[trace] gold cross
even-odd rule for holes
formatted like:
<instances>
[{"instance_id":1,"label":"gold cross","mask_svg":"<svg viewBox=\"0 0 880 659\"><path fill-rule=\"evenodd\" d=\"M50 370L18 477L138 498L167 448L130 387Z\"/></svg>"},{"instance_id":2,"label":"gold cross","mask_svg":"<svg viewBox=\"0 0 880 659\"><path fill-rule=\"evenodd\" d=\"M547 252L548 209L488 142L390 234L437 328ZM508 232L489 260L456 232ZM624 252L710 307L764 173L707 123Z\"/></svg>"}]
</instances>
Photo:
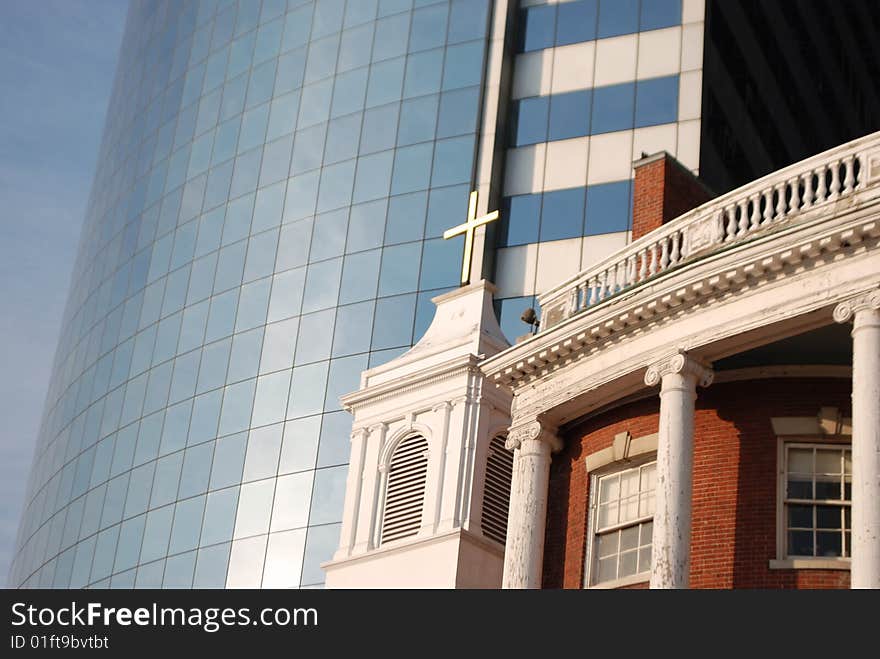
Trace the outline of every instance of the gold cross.
<instances>
[{"instance_id":1,"label":"gold cross","mask_svg":"<svg viewBox=\"0 0 880 659\"><path fill-rule=\"evenodd\" d=\"M470 277L471 256L473 247L473 239L476 228L498 219L499 215L499 211L494 211L480 217L476 217L477 199L478 191L471 191L469 199L467 222L446 230L443 235L444 240L463 234L465 235L465 240L461 280L461 284L467 284Z\"/></svg>"}]
</instances>

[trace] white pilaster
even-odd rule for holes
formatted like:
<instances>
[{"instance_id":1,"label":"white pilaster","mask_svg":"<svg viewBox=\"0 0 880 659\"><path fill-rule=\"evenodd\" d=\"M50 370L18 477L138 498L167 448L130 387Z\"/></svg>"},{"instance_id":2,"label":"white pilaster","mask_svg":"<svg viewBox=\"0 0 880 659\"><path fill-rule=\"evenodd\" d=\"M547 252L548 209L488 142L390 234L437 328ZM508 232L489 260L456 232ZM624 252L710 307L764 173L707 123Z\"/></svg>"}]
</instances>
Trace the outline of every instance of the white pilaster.
<instances>
[{"instance_id":1,"label":"white pilaster","mask_svg":"<svg viewBox=\"0 0 880 659\"><path fill-rule=\"evenodd\" d=\"M653 527L651 589L687 588L689 583L693 446L694 412L697 384L704 386L711 384L713 374L709 368L682 352L677 352L651 365L645 376L645 383L649 386L661 385L657 464L657 486Z\"/></svg>"},{"instance_id":2,"label":"white pilaster","mask_svg":"<svg viewBox=\"0 0 880 659\"><path fill-rule=\"evenodd\" d=\"M880 588L880 290L874 290L841 303L834 310L834 319L841 323L853 320L852 459L852 509L851 588Z\"/></svg>"},{"instance_id":3,"label":"white pilaster","mask_svg":"<svg viewBox=\"0 0 880 659\"><path fill-rule=\"evenodd\" d=\"M334 557L338 561L350 555L356 540L357 521L359 517L359 512L362 489L362 474L368 431L364 428L352 430L351 439L350 464L346 484L346 492L343 510L343 516L340 531L340 545Z\"/></svg>"},{"instance_id":4,"label":"white pilaster","mask_svg":"<svg viewBox=\"0 0 880 659\"><path fill-rule=\"evenodd\" d=\"M551 452L561 449L561 441L538 421L532 421L522 425L513 424L506 442L507 448L515 451L502 584L503 589L532 589L541 588Z\"/></svg>"}]
</instances>

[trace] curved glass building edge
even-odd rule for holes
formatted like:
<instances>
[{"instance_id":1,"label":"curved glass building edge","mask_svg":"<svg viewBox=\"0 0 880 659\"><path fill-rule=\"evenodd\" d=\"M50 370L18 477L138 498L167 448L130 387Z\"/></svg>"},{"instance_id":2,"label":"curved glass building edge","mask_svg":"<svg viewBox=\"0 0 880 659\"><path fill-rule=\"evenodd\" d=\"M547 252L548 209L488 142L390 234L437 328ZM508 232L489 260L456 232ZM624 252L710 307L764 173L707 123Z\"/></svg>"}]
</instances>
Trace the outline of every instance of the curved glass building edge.
<instances>
[{"instance_id":1,"label":"curved glass building edge","mask_svg":"<svg viewBox=\"0 0 880 659\"><path fill-rule=\"evenodd\" d=\"M339 407L338 396L357 387L360 371L402 353L422 334L431 318L430 298L458 284L461 240L441 240L450 217L464 217L473 175L490 10L489 0L138 0L131 5L33 466L8 585L30 587L306 587L323 583L320 563L330 558L338 540L351 420Z\"/></svg>"}]
</instances>

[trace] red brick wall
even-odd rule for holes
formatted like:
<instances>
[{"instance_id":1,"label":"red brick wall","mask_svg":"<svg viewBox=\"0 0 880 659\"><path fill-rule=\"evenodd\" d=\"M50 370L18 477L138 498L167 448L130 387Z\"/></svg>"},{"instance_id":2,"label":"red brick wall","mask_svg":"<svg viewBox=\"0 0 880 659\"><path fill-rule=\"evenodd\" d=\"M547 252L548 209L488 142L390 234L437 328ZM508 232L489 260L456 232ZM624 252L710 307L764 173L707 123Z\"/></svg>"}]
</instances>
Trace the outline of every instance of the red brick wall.
<instances>
[{"instance_id":1,"label":"red brick wall","mask_svg":"<svg viewBox=\"0 0 880 659\"><path fill-rule=\"evenodd\" d=\"M695 588L848 588L850 572L830 570L769 570L769 561L776 556L776 477L777 441L769 420L775 416L815 416L821 406L835 406L849 416L851 383L843 379L784 379L716 384L698 392L695 429L690 585ZM584 465L584 457L612 444L615 434L628 431L635 438L657 432L659 397L651 396L588 420L566 434L564 450L554 457L551 468L544 566L544 588L580 588L583 584L589 478Z\"/></svg>"},{"instance_id":2,"label":"red brick wall","mask_svg":"<svg viewBox=\"0 0 880 659\"><path fill-rule=\"evenodd\" d=\"M633 241L669 221L711 199L712 195L704 185L688 170L666 153L655 160L635 167L633 210Z\"/></svg>"}]
</instances>

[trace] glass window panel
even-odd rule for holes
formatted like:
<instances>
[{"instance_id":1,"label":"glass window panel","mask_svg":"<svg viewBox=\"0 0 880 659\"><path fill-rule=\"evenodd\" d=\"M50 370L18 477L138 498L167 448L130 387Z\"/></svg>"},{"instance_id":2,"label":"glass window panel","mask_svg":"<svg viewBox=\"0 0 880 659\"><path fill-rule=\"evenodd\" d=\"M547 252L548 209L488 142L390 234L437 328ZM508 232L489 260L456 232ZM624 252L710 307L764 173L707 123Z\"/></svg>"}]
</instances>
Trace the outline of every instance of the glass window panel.
<instances>
[{"instance_id":1,"label":"glass window panel","mask_svg":"<svg viewBox=\"0 0 880 659\"><path fill-rule=\"evenodd\" d=\"M371 67L366 100L366 107L370 108L396 101L400 98L404 72L404 65L406 58L402 57L375 64ZM439 89L439 70L436 74L436 88Z\"/></svg>"},{"instance_id":2,"label":"glass window panel","mask_svg":"<svg viewBox=\"0 0 880 659\"><path fill-rule=\"evenodd\" d=\"M328 368L328 362L324 361L295 368L292 377L286 418L295 418L318 413L323 411L324 394Z\"/></svg>"},{"instance_id":3,"label":"glass window panel","mask_svg":"<svg viewBox=\"0 0 880 659\"><path fill-rule=\"evenodd\" d=\"M267 278L242 286L238 304L238 311L235 326L236 331L246 330L266 323L271 282L271 278Z\"/></svg>"},{"instance_id":4,"label":"glass window panel","mask_svg":"<svg viewBox=\"0 0 880 659\"><path fill-rule=\"evenodd\" d=\"M233 541L227 577L227 588L260 588L267 539L266 535Z\"/></svg>"},{"instance_id":5,"label":"glass window panel","mask_svg":"<svg viewBox=\"0 0 880 659\"><path fill-rule=\"evenodd\" d=\"M333 120L328 124L326 148L324 154L324 162L328 164L344 161L356 157L358 150L358 139L361 129L361 114L357 113Z\"/></svg>"},{"instance_id":6,"label":"glass window panel","mask_svg":"<svg viewBox=\"0 0 880 659\"><path fill-rule=\"evenodd\" d=\"M261 187L275 183L287 178L289 171L293 141L293 137L289 135L268 144L264 148L260 172L259 185ZM253 231L259 230L256 226Z\"/></svg>"},{"instance_id":7,"label":"glass window panel","mask_svg":"<svg viewBox=\"0 0 880 659\"><path fill-rule=\"evenodd\" d=\"M385 230L386 208L386 199L352 206L350 215L346 249L347 252L354 252L377 247L381 245Z\"/></svg>"},{"instance_id":8,"label":"glass window panel","mask_svg":"<svg viewBox=\"0 0 880 659\"><path fill-rule=\"evenodd\" d=\"M235 156L238 140L241 120L239 116L234 117L220 124L216 129L212 159L213 164L225 163ZM218 175L217 183L212 183L212 188L216 185L216 193L212 193L213 203L205 205L209 207L215 203L219 203L218 199L221 195L222 183L225 182L226 191L231 177L231 163L229 163L222 177Z\"/></svg>"},{"instance_id":9,"label":"glass window panel","mask_svg":"<svg viewBox=\"0 0 880 659\"><path fill-rule=\"evenodd\" d=\"M196 548L199 542L200 530L202 526L202 519L205 508L206 496L200 496L178 502L175 507L173 523L168 550L170 554L186 551Z\"/></svg>"},{"instance_id":10,"label":"glass window panel","mask_svg":"<svg viewBox=\"0 0 880 659\"><path fill-rule=\"evenodd\" d=\"M579 0L575 2L563 3L559 5L556 32L556 45L564 45L594 40L596 35L597 8L598 0Z\"/></svg>"},{"instance_id":11,"label":"glass window panel","mask_svg":"<svg viewBox=\"0 0 880 659\"><path fill-rule=\"evenodd\" d=\"M257 375L263 336L263 328L258 328L253 330L234 335L226 381L230 383L254 377Z\"/></svg>"},{"instance_id":12,"label":"glass window panel","mask_svg":"<svg viewBox=\"0 0 880 659\"><path fill-rule=\"evenodd\" d=\"M87 584L94 554L95 545L97 536L94 536L78 544L75 550L75 556L70 581L70 588L79 588Z\"/></svg>"},{"instance_id":13,"label":"glass window panel","mask_svg":"<svg viewBox=\"0 0 880 659\"><path fill-rule=\"evenodd\" d=\"M261 354L260 373L267 373L292 367L295 346L298 332L299 321L296 317L287 320L267 325Z\"/></svg>"},{"instance_id":14,"label":"glass window panel","mask_svg":"<svg viewBox=\"0 0 880 659\"><path fill-rule=\"evenodd\" d=\"M584 188L573 188L544 193L542 215L540 231L540 241L547 241L578 237L583 234L584 209Z\"/></svg>"},{"instance_id":15,"label":"glass window panel","mask_svg":"<svg viewBox=\"0 0 880 659\"><path fill-rule=\"evenodd\" d=\"M824 557L837 557L843 555L842 548L842 536L840 532L828 532L818 531L816 534L816 555Z\"/></svg>"},{"instance_id":16,"label":"glass window panel","mask_svg":"<svg viewBox=\"0 0 880 659\"><path fill-rule=\"evenodd\" d=\"M301 308L306 268L298 268L274 276L268 314L268 322L272 322L299 314Z\"/></svg>"},{"instance_id":17,"label":"glass window panel","mask_svg":"<svg viewBox=\"0 0 880 659\"><path fill-rule=\"evenodd\" d=\"M156 457L158 453L161 436L161 431L164 418L164 412L157 412L157 413L145 418L141 421L140 426L137 445L134 458L134 465L139 465Z\"/></svg>"},{"instance_id":18,"label":"glass window panel","mask_svg":"<svg viewBox=\"0 0 880 659\"><path fill-rule=\"evenodd\" d=\"M822 529L841 529L843 519L842 512L842 508L838 506L816 506L816 527Z\"/></svg>"},{"instance_id":19,"label":"glass window panel","mask_svg":"<svg viewBox=\"0 0 880 659\"><path fill-rule=\"evenodd\" d=\"M416 295L404 295L377 300L372 347L375 350L410 344L412 335Z\"/></svg>"},{"instance_id":20,"label":"glass window panel","mask_svg":"<svg viewBox=\"0 0 880 659\"><path fill-rule=\"evenodd\" d=\"M150 508L158 507L171 502L176 498L183 458L183 453L179 452L160 458L156 464L155 475L150 502Z\"/></svg>"},{"instance_id":21,"label":"glass window panel","mask_svg":"<svg viewBox=\"0 0 880 659\"><path fill-rule=\"evenodd\" d=\"M194 550L187 553L175 556L169 557L166 561L165 569L163 578L162 587L168 589L188 589L192 587L195 564L197 554Z\"/></svg>"},{"instance_id":22,"label":"glass window panel","mask_svg":"<svg viewBox=\"0 0 880 659\"><path fill-rule=\"evenodd\" d=\"M242 281L247 245L247 241L241 241L221 249L218 256L217 265L214 282L214 294L239 286ZM212 303L216 303L219 298L215 297Z\"/></svg>"},{"instance_id":23,"label":"glass window panel","mask_svg":"<svg viewBox=\"0 0 880 659\"><path fill-rule=\"evenodd\" d=\"M159 509L150 511L147 515L140 558L141 563L153 561L163 557L167 552L174 510L174 506L169 505Z\"/></svg>"},{"instance_id":24,"label":"glass window panel","mask_svg":"<svg viewBox=\"0 0 880 659\"><path fill-rule=\"evenodd\" d=\"M441 6L435 6L417 10L412 13L412 23L410 29L410 50L418 50L442 46L446 35L448 10L447 4L445 3Z\"/></svg>"},{"instance_id":25,"label":"glass window panel","mask_svg":"<svg viewBox=\"0 0 880 659\"><path fill-rule=\"evenodd\" d=\"M335 309L328 309L317 313L304 315L300 319L299 335L295 363L297 365L329 358L332 339L333 320L335 313Z\"/></svg>"},{"instance_id":26,"label":"glass window panel","mask_svg":"<svg viewBox=\"0 0 880 659\"><path fill-rule=\"evenodd\" d=\"M312 83L332 75L335 68L340 36L337 34L324 39L314 40L309 44L305 73L305 83Z\"/></svg>"},{"instance_id":27,"label":"glass window panel","mask_svg":"<svg viewBox=\"0 0 880 659\"><path fill-rule=\"evenodd\" d=\"M192 418L188 438L188 444L195 444L216 437L222 400L223 389L218 389L212 392L199 396L194 399Z\"/></svg>"},{"instance_id":28,"label":"glass window panel","mask_svg":"<svg viewBox=\"0 0 880 659\"><path fill-rule=\"evenodd\" d=\"M533 7L523 10L521 17L521 37L520 50L525 52L547 48L553 46L555 37L556 9L555 5Z\"/></svg>"},{"instance_id":29,"label":"glass window panel","mask_svg":"<svg viewBox=\"0 0 880 659\"><path fill-rule=\"evenodd\" d=\"M254 62L259 63L276 56L279 52L284 25L284 21L279 19L268 23L264 23L259 29L257 35L254 56ZM263 13L263 20L266 20L266 5L264 2Z\"/></svg>"},{"instance_id":30,"label":"glass window panel","mask_svg":"<svg viewBox=\"0 0 880 659\"><path fill-rule=\"evenodd\" d=\"M112 461L112 465L110 471L110 476L115 476L131 467L137 438L138 424L132 424L119 431L115 437Z\"/></svg>"},{"instance_id":31,"label":"glass window panel","mask_svg":"<svg viewBox=\"0 0 880 659\"><path fill-rule=\"evenodd\" d=\"M338 210L319 215L315 217L311 250L309 256L309 261L316 261L342 255L344 251L349 212L348 208L342 208Z\"/></svg>"},{"instance_id":32,"label":"glass window panel","mask_svg":"<svg viewBox=\"0 0 880 659\"><path fill-rule=\"evenodd\" d=\"M342 408L338 398L344 395L355 391L359 388L360 376L361 372L367 368L367 355L357 355L333 360L330 365L324 410L337 410Z\"/></svg>"},{"instance_id":33,"label":"glass window panel","mask_svg":"<svg viewBox=\"0 0 880 659\"><path fill-rule=\"evenodd\" d=\"M299 586L305 540L306 536L306 528L269 535L262 584L264 588L293 588Z\"/></svg>"},{"instance_id":34,"label":"glass window panel","mask_svg":"<svg viewBox=\"0 0 880 659\"><path fill-rule=\"evenodd\" d=\"M325 414L322 419L318 460L317 467L323 467L348 463L350 452L350 438L352 426L352 417L349 413L341 411ZM362 359L361 371L366 367L366 354ZM331 368L331 382L333 373ZM361 362L354 362L354 364L360 364Z\"/></svg>"},{"instance_id":35,"label":"glass window panel","mask_svg":"<svg viewBox=\"0 0 880 659\"><path fill-rule=\"evenodd\" d=\"M788 522L788 527L813 528L813 506L805 505L788 505L788 513L789 517Z\"/></svg>"},{"instance_id":36,"label":"glass window panel","mask_svg":"<svg viewBox=\"0 0 880 659\"><path fill-rule=\"evenodd\" d=\"M290 380L290 371L283 371L258 378L253 414L252 424L256 426L279 422L284 419Z\"/></svg>"},{"instance_id":37,"label":"glass window panel","mask_svg":"<svg viewBox=\"0 0 880 659\"><path fill-rule=\"evenodd\" d=\"M841 488L841 483L839 477L817 476L815 483L815 498L820 500L833 499L841 499L842 495Z\"/></svg>"},{"instance_id":38,"label":"glass window panel","mask_svg":"<svg viewBox=\"0 0 880 659\"><path fill-rule=\"evenodd\" d=\"M376 22L372 54L372 61L376 62L405 54L407 48L410 14L398 14L380 20Z\"/></svg>"},{"instance_id":39,"label":"glass window panel","mask_svg":"<svg viewBox=\"0 0 880 659\"><path fill-rule=\"evenodd\" d=\"M335 305L338 298L339 288L342 266L342 259L338 258L310 265L308 269L302 307L302 312L306 313Z\"/></svg>"},{"instance_id":40,"label":"glass window panel","mask_svg":"<svg viewBox=\"0 0 880 659\"><path fill-rule=\"evenodd\" d=\"M472 176L474 152L474 136L466 136L438 141L436 145L433 167L432 186L446 186L470 181Z\"/></svg>"},{"instance_id":41,"label":"glass window panel","mask_svg":"<svg viewBox=\"0 0 880 659\"><path fill-rule=\"evenodd\" d=\"M483 68L483 52L484 44L481 39L467 43L448 47L446 53L443 78L443 90L455 89L477 85L481 83Z\"/></svg>"},{"instance_id":42,"label":"glass window panel","mask_svg":"<svg viewBox=\"0 0 880 659\"><path fill-rule=\"evenodd\" d=\"M509 246L533 243L538 242L538 232L542 198L540 194L531 194L505 198L503 205L504 209L501 215L501 233L500 246Z\"/></svg>"},{"instance_id":43,"label":"glass window panel","mask_svg":"<svg viewBox=\"0 0 880 659\"><path fill-rule=\"evenodd\" d=\"M589 90L581 91L555 95L550 97L549 122L548 140L558 140L589 135L591 95Z\"/></svg>"},{"instance_id":44,"label":"glass window panel","mask_svg":"<svg viewBox=\"0 0 880 659\"><path fill-rule=\"evenodd\" d=\"M587 187L586 215L584 235L594 235L628 230L631 205L631 185L629 181L616 182L591 186Z\"/></svg>"},{"instance_id":45,"label":"glass window panel","mask_svg":"<svg viewBox=\"0 0 880 659\"><path fill-rule=\"evenodd\" d=\"M103 528L121 521L122 518L129 481L129 474L128 472L114 478L108 483L101 518L100 526Z\"/></svg>"},{"instance_id":46,"label":"glass window panel","mask_svg":"<svg viewBox=\"0 0 880 659\"><path fill-rule=\"evenodd\" d=\"M445 287L453 287L459 283L463 236L448 240L444 240L440 238L424 241L423 245L422 263L420 277L420 288L428 290Z\"/></svg>"},{"instance_id":47,"label":"glass window panel","mask_svg":"<svg viewBox=\"0 0 880 659\"><path fill-rule=\"evenodd\" d=\"M393 153L391 150L359 158L357 166L357 176L354 189L353 201L357 203L386 196L388 192L391 176L393 157Z\"/></svg>"},{"instance_id":48,"label":"glass window panel","mask_svg":"<svg viewBox=\"0 0 880 659\"><path fill-rule=\"evenodd\" d=\"M363 65L365 61L364 54L369 52L372 46L375 23L372 23L344 31L341 36L337 65L337 72L347 71Z\"/></svg>"},{"instance_id":49,"label":"glass window panel","mask_svg":"<svg viewBox=\"0 0 880 659\"><path fill-rule=\"evenodd\" d=\"M389 203L385 242L389 243L406 242L419 239L423 236L427 205L427 193L423 191L406 195L392 197Z\"/></svg>"},{"instance_id":50,"label":"glass window panel","mask_svg":"<svg viewBox=\"0 0 880 659\"><path fill-rule=\"evenodd\" d=\"M250 430L248 440L244 470L243 483L273 476L277 473L283 428L283 423ZM285 387L284 395L286 401L287 391L287 381Z\"/></svg>"},{"instance_id":51,"label":"glass window panel","mask_svg":"<svg viewBox=\"0 0 880 659\"><path fill-rule=\"evenodd\" d=\"M639 81L636 86L636 100L635 127L642 127L675 122L678 117L678 75Z\"/></svg>"},{"instance_id":52,"label":"glass window panel","mask_svg":"<svg viewBox=\"0 0 880 659\"><path fill-rule=\"evenodd\" d=\"M308 259L309 247L312 233L313 221L310 219L298 221L282 227L279 240L279 245L276 263L276 271L280 272L288 269L305 265Z\"/></svg>"},{"instance_id":53,"label":"glass window panel","mask_svg":"<svg viewBox=\"0 0 880 659\"><path fill-rule=\"evenodd\" d=\"M91 568L91 574L90 581L95 581L111 575L120 527L115 525L112 528L102 531L97 537L94 547L94 556Z\"/></svg>"},{"instance_id":54,"label":"glass window panel","mask_svg":"<svg viewBox=\"0 0 880 659\"><path fill-rule=\"evenodd\" d=\"M225 208L218 208L205 214L200 218L198 236L195 253L195 257L201 257L219 248L221 244L221 238L223 226L225 219Z\"/></svg>"},{"instance_id":55,"label":"glass window panel","mask_svg":"<svg viewBox=\"0 0 880 659\"><path fill-rule=\"evenodd\" d=\"M137 517L124 521L121 527L116 553L114 567L114 571L118 572L133 567L137 564L138 558L140 552L146 515L140 515Z\"/></svg>"},{"instance_id":56,"label":"glass window panel","mask_svg":"<svg viewBox=\"0 0 880 659\"><path fill-rule=\"evenodd\" d=\"M234 539L268 533L275 489L275 480L269 479L242 485L235 525Z\"/></svg>"},{"instance_id":57,"label":"glass window panel","mask_svg":"<svg viewBox=\"0 0 880 659\"><path fill-rule=\"evenodd\" d=\"M633 128L633 120L635 92L635 86L632 82L623 84L600 87L593 90L593 106L592 111L591 134L597 134Z\"/></svg>"},{"instance_id":58,"label":"glass window panel","mask_svg":"<svg viewBox=\"0 0 880 659\"><path fill-rule=\"evenodd\" d=\"M278 477L275 491L274 508L272 512L271 527L272 532L304 527L308 523L309 513L309 504L312 493L314 472L308 471Z\"/></svg>"},{"instance_id":59,"label":"glass window panel","mask_svg":"<svg viewBox=\"0 0 880 659\"><path fill-rule=\"evenodd\" d=\"M598 38L604 38L638 32L639 10L639 0L601 0L599 9Z\"/></svg>"},{"instance_id":60,"label":"glass window panel","mask_svg":"<svg viewBox=\"0 0 880 659\"><path fill-rule=\"evenodd\" d=\"M201 364L199 374L197 392L201 393L222 386L225 382L231 344L230 338L205 346L202 350Z\"/></svg>"},{"instance_id":61,"label":"glass window panel","mask_svg":"<svg viewBox=\"0 0 880 659\"><path fill-rule=\"evenodd\" d=\"M271 104L269 120L267 130L267 140L273 140L284 135L288 135L292 133L295 127L299 109L300 94L298 92L286 94L282 96L278 96L278 91L276 88L276 95Z\"/></svg>"},{"instance_id":62,"label":"glass window panel","mask_svg":"<svg viewBox=\"0 0 880 659\"><path fill-rule=\"evenodd\" d=\"M399 102L371 109L364 112L359 151L363 154L389 149L395 146L400 106Z\"/></svg>"},{"instance_id":63,"label":"glass window panel","mask_svg":"<svg viewBox=\"0 0 880 659\"><path fill-rule=\"evenodd\" d=\"M298 126L305 127L311 126L322 122L326 122L329 117L330 104L332 93L332 78L303 87Z\"/></svg>"},{"instance_id":64,"label":"glass window panel","mask_svg":"<svg viewBox=\"0 0 880 659\"><path fill-rule=\"evenodd\" d=\"M178 497L182 499L201 494L207 491L214 451L214 442L206 442L200 445L188 448L184 453Z\"/></svg>"},{"instance_id":65,"label":"glass window panel","mask_svg":"<svg viewBox=\"0 0 880 659\"><path fill-rule=\"evenodd\" d=\"M193 588L224 588L226 581L226 576L231 542L220 545L199 549L193 583Z\"/></svg>"},{"instance_id":66,"label":"glass window panel","mask_svg":"<svg viewBox=\"0 0 880 659\"><path fill-rule=\"evenodd\" d=\"M385 296L399 294L417 290L421 252L421 243L417 242L383 248L382 259L379 281L379 296Z\"/></svg>"},{"instance_id":67,"label":"glass window panel","mask_svg":"<svg viewBox=\"0 0 880 659\"><path fill-rule=\"evenodd\" d=\"M165 406L167 401L171 378L171 374L173 363L168 362L164 364L151 369L146 394L144 405L144 413L149 414Z\"/></svg>"},{"instance_id":68,"label":"glass window panel","mask_svg":"<svg viewBox=\"0 0 880 659\"><path fill-rule=\"evenodd\" d=\"M252 231L257 232L276 227L281 224L285 185L282 182L277 184L262 188L257 192L253 216ZM274 264L274 252L270 258Z\"/></svg>"},{"instance_id":69,"label":"glass window panel","mask_svg":"<svg viewBox=\"0 0 880 659\"><path fill-rule=\"evenodd\" d=\"M273 230L251 237L248 243L243 281L248 282L271 275L274 269L275 258L278 244L279 230Z\"/></svg>"},{"instance_id":70,"label":"glass window panel","mask_svg":"<svg viewBox=\"0 0 880 659\"><path fill-rule=\"evenodd\" d=\"M223 225L223 244L228 245L248 237L251 227L251 222L254 212L254 195L247 195L230 202L226 209L226 220Z\"/></svg>"},{"instance_id":71,"label":"glass window panel","mask_svg":"<svg viewBox=\"0 0 880 659\"><path fill-rule=\"evenodd\" d=\"M204 516L201 528L201 534L200 545L205 546L232 539L239 493L239 486L208 493Z\"/></svg>"},{"instance_id":72,"label":"glass window panel","mask_svg":"<svg viewBox=\"0 0 880 659\"><path fill-rule=\"evenodd\" d=\"M398 145L408 145L433 139L437 122L437 114L439 103L439 95L432 95L406 101L401 104L400 121L398 132Z\"/></svg>"},{"instance_id":73,"label":"glass window panel","mask_svg":"<svg viewBox=\"0 0 880 659\"><path fill-rule=\"evenodd\" d=\"M438 138L454 136L474 132L476 128L476 119L478 114L479 100L479 87L474 87L446 92L441 95L437 133Z\"/></svg>"},{"instance_id":74,"label":"glass window panel","mask_svg":"<svg viewBox=\"0 0 880 659\"><path fill-rule=\"evenodd\" d=\"M514 137L513 142L515 146L527 145L546 141L548 124L549 97L536 97L523 99L516 103L514 109Z\"/></svg>"},{"instance_id":75,"label":"glass window panel","mask_svg":"<svg viewBox=\"0 0 880 659\"><path fill-rule=\"evenodd\" d=\"M317 470L314 474L314 494L309 519L310 524L322 524L339 522L341 520L347 472L347 466L340 466Z\"/></svg>"},{"instance_id":76,"label":"glass window panel","mask_svg":"<svg viewBox=\"0 0 880 659\"><path fill-rule=\"evenodd\" d=\"M320 416L312 416L285 423L281 453L279 464L279 474L296 472L315 468L319 442Z\"/></svg>"},{"instance_id":77,"label":"glass window panel","mask_svg":"<svg viewBox=\"0 0 880 659\"><path fill-rule=\"evenodd\" d=\"M284 35L283 39L282 52L308 43L310 29L312 22L313 4L310 4L293 10L288 13L285 20Z\"/></svg>"},{"instance_id":78,"label":"glass window panel","mask_svg":"<svg viewBox=\"0 0 880 659\"><path fill-rule=\"evenodd\" d=\"M406 74L403 91L404 98L426 95L440 91L444 52L442 48L431 51L410 55L407 61ZM447 62L453 49L451 48L446 50Z\"/></svg>"},{"instance_id":79,"label":"glass window panel","mask_svg":"<svg viewBox=\"0 0 880 659\"><path fill-rule=\"evenodd\" d=\"M373 318L374 301L370 300L362 303L339 307L336 312L337 313L333 343L333 357L338 356L368 351L370 346L370 340Z\"/></svg>"},{"instance_id":80,"label":"glass window panel","mask_svg":"<svg viewBox=\"0 0 880 659\"><path fill-rule=\"evenodd\" d=\"M840 474L842 469L841 451L837 450L829 450L817 449L815 455L815 470L817 474ZM793 468L792 471L800 471Z\"/></svg>"},{"instance_id":81,"label":"glass window panel","mask_svg":"<svg viewBox=\"0 0 880 659\"><path fill-rule=\"evenodd\" d=\"M249 380L225 387L223 405L220 418L219 435L225 435L242 431L248 427L251 415L256 380Z\"/></svg>"},{"instance_id":82,"label":"glass window panel","mask_svg":"<svg viewBox=\"0 0 880 659\"><path fill-rule=\"evenodd\" d=\"M428 188L433 150L432 142L413 146L401 148L396 151L394 171L391 190L392 194L399 194Z\"/></svg>"},{"instance_id":83,"label":"glass window panel","mask_svg":"<svg viewBox=\"0 0 880 659\"><path fill-rule=\"evenodd\" d=\"M188 400L171 407L167 409L162 432L162 439L160 447L160 454L164 455L173 451L176 451L185 446L190 419L192 402Z\"/></svg>"},{"instance_id":84,"label":"glass window panel","mask_svg":"<svg viewBox=\"0 0 880 659\"><path fill-rule=\"evenodd\" d=\"M674 26L680 24L681 20L681 0L641 0L640 31L650 30Z\"/></svg>"}]
</instances>

